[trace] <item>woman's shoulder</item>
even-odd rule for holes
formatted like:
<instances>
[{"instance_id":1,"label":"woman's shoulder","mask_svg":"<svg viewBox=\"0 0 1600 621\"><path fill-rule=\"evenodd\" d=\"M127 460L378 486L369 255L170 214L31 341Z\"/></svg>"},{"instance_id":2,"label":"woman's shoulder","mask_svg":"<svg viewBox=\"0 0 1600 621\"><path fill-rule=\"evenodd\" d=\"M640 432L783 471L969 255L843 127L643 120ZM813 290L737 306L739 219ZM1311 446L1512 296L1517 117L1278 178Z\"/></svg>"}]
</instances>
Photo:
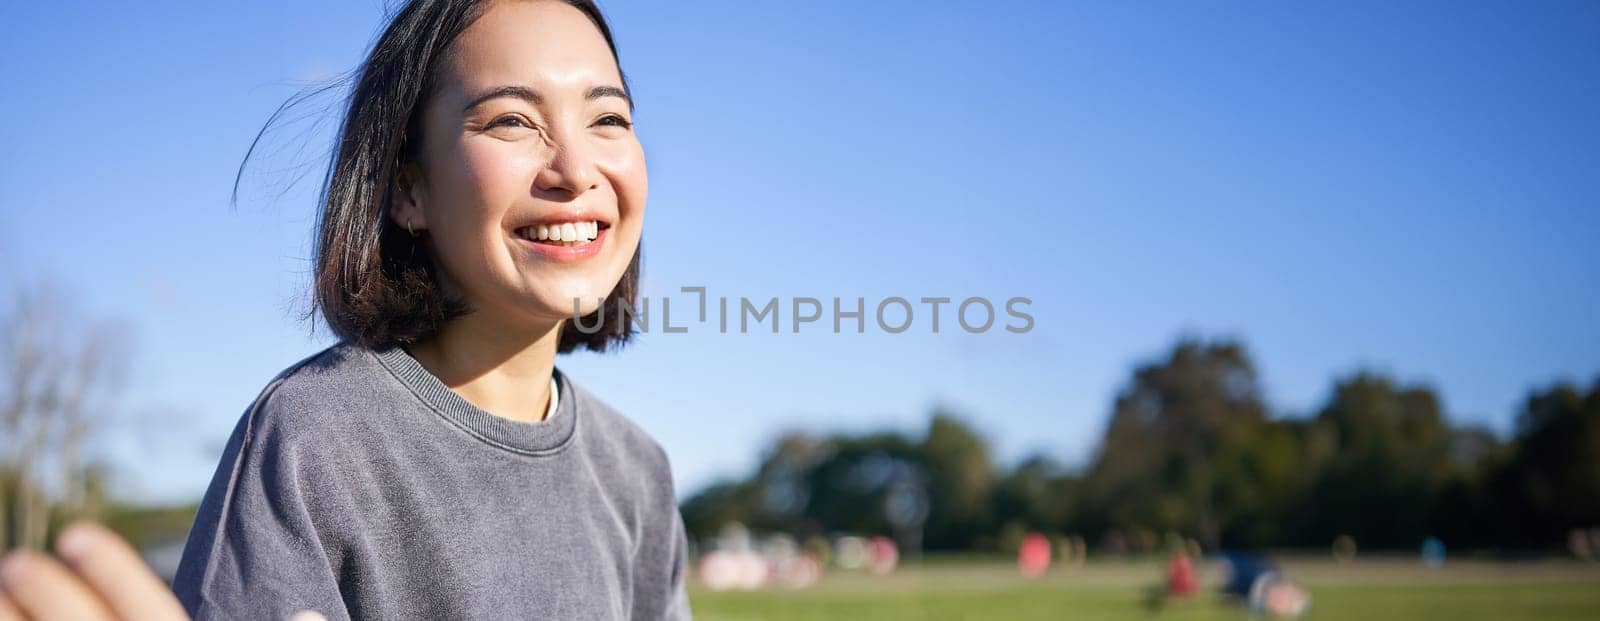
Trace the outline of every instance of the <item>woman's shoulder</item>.
<instances>
[{"instance_id":1,"label":"woman's shoulder","mask_svg":"<svg viewBox=\"0 0 1600 621\"><path fill-rule=\"evenodd\" d=\"M347 413L365 409L360 405L371 403L384 384L383 368L366 349L346 341L339 341L290 365L269 379L245 414L259 428L287 427L315 433L325 432L345 425L328 425L335 422L348 422Z\"/></svg>"},{"instance_id":2,"label":"woman's shoulder","mask_svg":"<svg viewBox=\"0 0 1600 621\"><path fill-rule=\"evenodd\" d=\"M582 415L586 420L580 423L579 427L602 443L616 446L622 453L645 460L650 470L668 471L670 466L666 451L654 437L632 419L563 372L575 406L582 411ZM569 395L563 394L562 399L568 399Z\"/></svg>"}]
</instances>

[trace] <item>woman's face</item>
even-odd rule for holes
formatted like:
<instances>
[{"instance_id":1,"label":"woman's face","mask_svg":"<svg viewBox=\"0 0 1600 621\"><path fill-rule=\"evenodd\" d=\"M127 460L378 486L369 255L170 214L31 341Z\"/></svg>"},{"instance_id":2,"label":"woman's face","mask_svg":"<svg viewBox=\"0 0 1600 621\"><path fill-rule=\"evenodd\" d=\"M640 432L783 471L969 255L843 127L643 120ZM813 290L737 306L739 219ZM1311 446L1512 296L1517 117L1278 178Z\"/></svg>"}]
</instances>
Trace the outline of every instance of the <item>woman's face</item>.
<instances>
[{"instance_id":1,"label":"woman's face","mask_svg":"<svg viewBox=\"0 0 1600 621\"><path fill-rule=\"evenodd\" d=\"M401 178L392 215L398 225L428 230L447 287L476 310L510 322L571 318L577 298L579 315L591 313L618 282L636 252L641 232L647 187L643 150L633 131L631 112L618 68L601 33L585 15L562 2L497 2L454 41L440 61L435 94L426 102L419 175Z\"/></svg>"}]
</instances>

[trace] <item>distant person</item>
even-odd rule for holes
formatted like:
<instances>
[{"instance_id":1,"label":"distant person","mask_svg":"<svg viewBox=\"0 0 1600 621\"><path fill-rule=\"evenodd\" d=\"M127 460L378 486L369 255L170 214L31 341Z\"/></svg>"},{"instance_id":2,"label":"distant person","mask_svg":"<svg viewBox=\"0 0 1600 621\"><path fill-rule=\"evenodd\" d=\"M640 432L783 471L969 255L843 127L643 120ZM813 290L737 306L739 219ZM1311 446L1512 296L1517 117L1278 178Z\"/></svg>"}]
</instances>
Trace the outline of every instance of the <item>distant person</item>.
<instances>
[{"instance_id":1,"label":"distant person","mask_svg":"<svg viewBox=\"0 0 1600 621\"><path fill-rule=\"evenodd\" d=\"M1220 587L1223 594L1239 598L1248 598L1252 586L1259 577L1277 570L1277 565L1265 557L1256 554L1234 551L1223 551L1218 554L1220 564L1223 568L1224 579Z\"/></svg>"},{"instance_id":2,"label":"distant person","mask_svg":"<svg viewBox=\"0 0 1600 621\"><path fill-rule=\"evenodd\" d=\"M1167 562L1163 567L1163 580L1159 583L1146 586L1143 592L1143 602L1146 607L1152 610L1160 609L1173 600L1190 600L1198 593L1199 579L1192 559L1186 551L1176 549L1169 557Z\"/></svg>"},{"instance_id":3,"label":"distant person","mask_svg":"<svg viewBox=\"0 0 1600 621\"><path fill-rule=\"evenodd\" d=\"M350 94L315 236L314 306L340 341L274 376L240 418L201 505L172 587L186 610L198 619L247 618L282 619L306 609L334 618L682 619L691 616L685 586L687 544L665 453L649 435L553 365L558 352L613 349L629 339L634 324L619 312L632 308L640 277L638 252L647 192L645 160L631 120L634 107L607 24L592 0L498 2L413 0L395 12L370 51Z\"/></svg>"},{"instance_id":4,"label":"distant person","mask_svg":"<svg viewBox=\"0 0 1600 621\"><path fill-rule=\"evenodd\" d=\"M1262 615L1274 618L1296 618L1304 614L1309 607L1310 597L1306 591L1288 578L1275 563L1263 556L1248 553L1224 551L1220 554L1225 576L1221 589L1225 595L1249 609L1253 615Z\"/></svg>"},{"instance_id":5,"label":"distant person","mask_svg":"<svg viewBox=\"0 0 1600 621\"><path fill-rule=\"evenodd\" d=\"M1169 559L1167 566L1167 585L1169 596L1183 598L1192 598L1199 590L1199 581L1192 558L1185 552L1179 551L1173 553Z\"/></svg>"}]
</instances>

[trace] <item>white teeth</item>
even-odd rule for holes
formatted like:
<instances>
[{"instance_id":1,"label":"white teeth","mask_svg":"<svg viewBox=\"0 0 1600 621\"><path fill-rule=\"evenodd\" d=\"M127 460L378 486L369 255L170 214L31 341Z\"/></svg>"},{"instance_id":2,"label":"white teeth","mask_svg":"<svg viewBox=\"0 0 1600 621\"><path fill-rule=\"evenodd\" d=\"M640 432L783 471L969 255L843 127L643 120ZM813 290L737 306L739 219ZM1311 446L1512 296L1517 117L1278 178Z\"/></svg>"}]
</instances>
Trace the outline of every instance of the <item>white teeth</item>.
<instances>
[{"instance_id":1,"label":"white teeth","mask_svg":"<svg viewBox=\"0 0 1600 621\"><path fill-rule=\"evenodd\" d=\"M531 225L522 232L527 238L542 241L550 241L566 245L587 243L597 239L599 231L599 226L597 220L587 222L572 222L557 224L548 224Z\"/></svg>"}]
</instances>

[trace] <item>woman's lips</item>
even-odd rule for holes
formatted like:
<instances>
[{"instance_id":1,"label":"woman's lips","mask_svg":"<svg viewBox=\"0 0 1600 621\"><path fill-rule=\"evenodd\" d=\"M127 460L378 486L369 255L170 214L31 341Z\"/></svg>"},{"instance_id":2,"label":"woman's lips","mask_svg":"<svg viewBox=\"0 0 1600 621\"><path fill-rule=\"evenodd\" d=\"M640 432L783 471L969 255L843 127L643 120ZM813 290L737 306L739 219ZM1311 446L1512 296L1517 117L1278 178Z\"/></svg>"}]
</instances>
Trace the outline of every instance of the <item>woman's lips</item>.
<instances>
[{"instance_id":1,"label":"woman's lips","mask_svg":"<svg viewBox=\"0 0 1600 621\"><path fill-rule=\"evenodd\" d=\"M538 225L517 229L514 233L517 243L521 246L548 260L565 262L581 260L598 254L607 240L609 227L601 223L579 223L570 222L557 225ZM538 239L541 233L540 228L545 228L544 234L546 239ZM588 225L589 231L583 231L584 225ZM567 237L573 237L573 241L565 241ZM594 235L589 238L590 231ZM561 229L553 231L549 229Z\"/></svg>"}]
</instances>

